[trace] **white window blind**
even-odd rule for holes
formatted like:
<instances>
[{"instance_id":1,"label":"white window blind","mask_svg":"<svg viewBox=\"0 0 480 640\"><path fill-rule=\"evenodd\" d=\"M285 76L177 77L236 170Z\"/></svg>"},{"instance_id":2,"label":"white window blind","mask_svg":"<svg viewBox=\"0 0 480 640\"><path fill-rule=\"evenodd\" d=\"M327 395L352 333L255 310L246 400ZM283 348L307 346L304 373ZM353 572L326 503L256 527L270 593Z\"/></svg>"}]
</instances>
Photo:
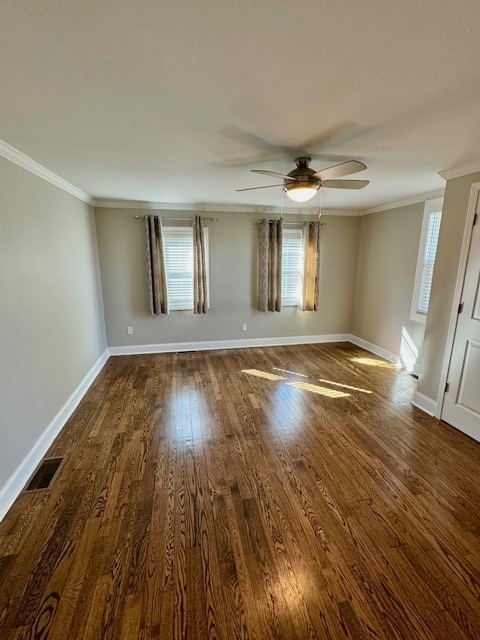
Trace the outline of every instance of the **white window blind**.
<instances>
[{"instance_id":1,"label":"white window blind","mask_svg":"<svg viewBox=\"0 0 480 640\"><path fill-rule=\"evenodd\" d=\"M193 229L188 227L163 227L164 247L165 263L169 306L170 310L186 310L193 309ZM204 234L208 279L208 230L204 228Z\"/></svg>"},{"instance_id":2,"label":"white window blind","mask_svg":"<svg viewBox=\"0 0 480 640\"><path fill-rule=\"evenodd\" d=\"M282 306L297 306L300 304L302 295L303 269L303 238L301 229L283 229L283 235L282 258Z\"/></svg>"},{"instance_id":3,"label":"white window blind","mask_svg":"<svg viewBox=\"0 0 480 640\"><path fill-rule=\"evenodd\" d=\"M441 221L441 212L434 212L429 215L423 259L423 267L419 295L417 306L417 313L426 315L428 311L432 284L435 260Z\"/></svg>"}]
</instances>

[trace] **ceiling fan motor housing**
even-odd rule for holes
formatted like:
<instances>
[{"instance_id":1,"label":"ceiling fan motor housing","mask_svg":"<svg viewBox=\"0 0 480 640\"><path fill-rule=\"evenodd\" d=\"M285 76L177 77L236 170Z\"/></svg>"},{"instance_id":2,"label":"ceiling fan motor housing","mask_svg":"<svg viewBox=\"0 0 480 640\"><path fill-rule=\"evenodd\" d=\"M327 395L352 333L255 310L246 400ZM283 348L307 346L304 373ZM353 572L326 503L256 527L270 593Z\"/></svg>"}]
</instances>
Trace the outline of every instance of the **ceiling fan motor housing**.
<instances>
[{"instance_id":1,"label":"ceiling fan motor housing","mask_svg":"<svg viewBox=\"0 0 480 640\"><path fill-rule=\"evenodd\" d=\"M321 187L321 182L318 178L314 177L315 171L308 166L311 160L311 158L307 156L301 156L295 159L296 168L287 174L292 178L292 183L286 179L284 182L284 191L288 192L291 188L298 188L302 186L313 188L317 190Z\"/></svg>"},{"instance_id":2,"label":"ceiling fan motor housing","mask_svg":"<svg viewBox=\"0 0 480 640\"><path fill-rule=\"evenodd\" d=\"M298 156L294 161L297 167L300 168L307 168L311 161L311 157L307 156Z\"/></svg>"},{"instance_id":3,"label":"ceiling fan motor housing","mask_svg":"<svg viewBox=\"0 0 480 640\"><path fill-rule=\"evenodd\" d=\"M312 184L321 183L319 179L315 177L311 177L317 172L308 166L312 158L303 156L295 159L295 163L297 168L289 172L287 175L298 182L307 182Z\"/></svg>"}]
</instances>

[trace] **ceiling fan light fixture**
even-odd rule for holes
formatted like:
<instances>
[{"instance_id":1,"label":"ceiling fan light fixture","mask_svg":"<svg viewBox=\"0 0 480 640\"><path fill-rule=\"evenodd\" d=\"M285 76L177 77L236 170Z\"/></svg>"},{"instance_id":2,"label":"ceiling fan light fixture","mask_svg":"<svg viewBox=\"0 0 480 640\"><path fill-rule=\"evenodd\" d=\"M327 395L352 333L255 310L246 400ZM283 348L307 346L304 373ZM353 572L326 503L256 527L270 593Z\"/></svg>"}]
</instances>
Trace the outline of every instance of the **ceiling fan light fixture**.
<instances>
[{"instance_id":1,"label":"ceiling fan light fixture","mask_svg":"<svg viewBox=\"0 0 480 640\"><path fill-rule=\"evenodd\" d=\"M317 192L319 188L320 184L304 183L293 183L284 185L284 190L290 199L296 202L305 202L313 198Z\"/></svg>"}]
</instances>

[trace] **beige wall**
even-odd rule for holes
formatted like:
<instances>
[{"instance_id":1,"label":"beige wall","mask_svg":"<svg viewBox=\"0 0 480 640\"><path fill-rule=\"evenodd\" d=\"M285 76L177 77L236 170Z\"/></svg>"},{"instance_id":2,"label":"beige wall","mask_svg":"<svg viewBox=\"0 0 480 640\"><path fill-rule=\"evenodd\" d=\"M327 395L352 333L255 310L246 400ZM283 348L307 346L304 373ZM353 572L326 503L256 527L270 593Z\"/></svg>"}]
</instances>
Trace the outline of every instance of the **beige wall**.
<instances>
[{"instance_id":1,"label":"beige wall","mask_svg":"<svg viewBox=\"0 0 480 640\"><path fill-rule=\"evenodd\" d=\"M4 159L0 159L0 266L1 316L0 355L0 489L20 464L66 401L106 347L93 213L91 207Z\"/></svg>"},{"instance_id":2,"label":"beige wall","mask_svg":"<svg viewBox=\"0 0 480 640\"><path fill-rule=\"evenodd\" d=\"M424 202L364 216L360 219L357 273L351 333L397 355L401 353L402 330L406 330L419 351L421 351L424 329L423 324L410 320L410 316L417 258L423 218Z\"/></svg>"},{"instance_id":3,"label":"beige wall","mask_svg":"<svg viewBox=\"0 0 480 640\"><path fill-rule=\"evenodd\" d=\"M480 182L480 172L447 181L439 240L437 251L430 303L424 342L422 360L422 368L417 391L436 401L438 395L443 361L450 354L445 354L446 343L449 324L466 220L467 211L472 183Z\"/></svg>"},{"instance_id":4,"label":"beige wall","mask_svg":"<svg viewBox=\"0 0 480 640\"><path fill-rule=\"evenodd\" d=\"M280 313L264 313L254 310L257 241L257 220L261 215L224 213L204 214L218 218L218 222L208 223L210 238L210 289L211 309L207 316L195 316L188 311L174 312L164 317L151 317L148 311L146 287L145 236L143 220L134 222L133 216L143 212L121 209L96 209L96 220L108 342L109 346L117 346L162 343L311 335L349 332L350 328L355 275L358 217L325 216L326 227L322 230L321 253L320 312L302 312L293 308L286 308ZM130 337L126 333L126 325L134 326L134 334ZM241 323L248 323L247 333L241 332ZM172 216L176 214L164 212L163 216Z\"/></svg>"}]
</instances>

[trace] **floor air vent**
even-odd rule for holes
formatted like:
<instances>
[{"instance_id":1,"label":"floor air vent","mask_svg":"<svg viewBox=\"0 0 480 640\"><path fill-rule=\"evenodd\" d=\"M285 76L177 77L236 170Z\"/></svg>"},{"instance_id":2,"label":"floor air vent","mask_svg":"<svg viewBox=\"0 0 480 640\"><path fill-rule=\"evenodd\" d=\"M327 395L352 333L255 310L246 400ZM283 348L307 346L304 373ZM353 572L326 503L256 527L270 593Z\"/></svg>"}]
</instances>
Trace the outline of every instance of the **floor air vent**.
<instances>
[{"instance_id":1,"label":"floor air vent","mask_svg":"<svg viewBox=\"0 0 480 640\"><path fill-rule=\"evenodd\" d=\"M43 490L49 488L63 461L63 458L59 457L57 458L50 458L44 459L30 480L24 492L29 492Z\"/></svg>"}]
</instances>

